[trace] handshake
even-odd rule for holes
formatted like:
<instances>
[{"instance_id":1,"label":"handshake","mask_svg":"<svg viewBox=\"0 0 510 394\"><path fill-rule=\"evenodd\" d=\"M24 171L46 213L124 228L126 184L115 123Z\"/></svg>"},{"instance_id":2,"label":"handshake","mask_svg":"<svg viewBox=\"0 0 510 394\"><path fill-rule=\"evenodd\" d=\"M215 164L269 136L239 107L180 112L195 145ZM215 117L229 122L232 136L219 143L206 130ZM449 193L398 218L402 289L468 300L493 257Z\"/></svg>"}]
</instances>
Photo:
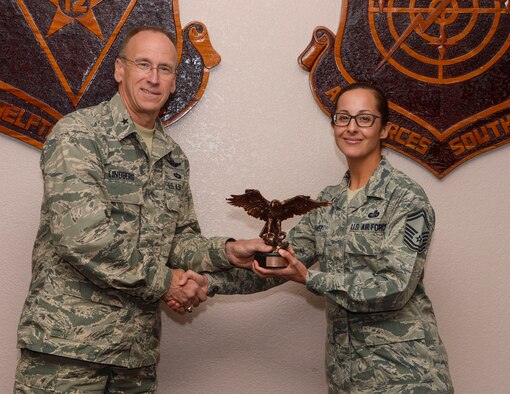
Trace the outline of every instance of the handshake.
<instances>
[{"instance_id":1,"label":"handshake","mask_svg":"<svg viewBox=\"0 0 510 394\"><path fill-rule=\"evenodd\" d=\"M161 298L172 310L183 315L186 312L192 313L193 307L196 307L207 299L208 281L206 276L190 270L185 272L183 269L172 269L172 280L169 287L166 292ZM254 256L256 252L270 252L272 247L264 243L262 239L245 240L229 241L225 244L225 251L228 261L234 266L251 269L254 261Z\"/></svg>"},{"instance_id":2,"label":"handshake","mask_svg":"<svg viewBox=\"0 0 510 394\"><path fill-rule=\"evenodd\" d=\"M171 274L173 274L171 283L167 291L161 299L175 312L182 314L186 311L191 314L193 307L196 307L207 299L207 277L193 271L185 271L181 269L173 269Z\"/></svg>"}]
</instances>

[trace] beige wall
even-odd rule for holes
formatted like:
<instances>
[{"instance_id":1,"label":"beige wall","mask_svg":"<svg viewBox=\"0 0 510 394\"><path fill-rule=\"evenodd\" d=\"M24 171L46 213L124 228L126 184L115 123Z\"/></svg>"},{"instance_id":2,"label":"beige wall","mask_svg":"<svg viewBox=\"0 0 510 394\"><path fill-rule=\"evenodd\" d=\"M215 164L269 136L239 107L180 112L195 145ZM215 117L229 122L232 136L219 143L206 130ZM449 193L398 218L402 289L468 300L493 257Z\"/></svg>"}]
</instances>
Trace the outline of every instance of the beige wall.
<instances>
[{"instance_id":1,"label":"beige wall","mask_svg":"<svg viewBox=\"0 0 510 394\"><path fill-rule=\"evenodd\" d=\"M313 100L308 83L308 75L298 67L296 59L309 42L314 26L323 25L336 32L342 3L338 0L304 1L182 0L181 6L182 23L200 19L208 27L213 44L224 60L212 71L209 85L203 98L194 110L170 129L170 133L187 151L192 167L192 186L198 215L205 235L258 236L262 223L245 215L241 209L227 205L224 198L248 188L259 188L267 198L285 198L299 194L316 195L324 185L337 183L345 170L345 163L336 152L327 120ZM418 181L426 190L436 210L437 225L426 270L426 284L438 318L441 334L449 353L452 374L457 393L507 393L510 373L510 298L507 291L510 274L510 185L510 145L469 161L440 181L419 165L393 152L387 152L390 161ZM248 296L216 297L201 306L190 316L165 315L160 368L160 393L326 393L323 361L325 334L325 320L322 300L295 284L287 284L264 294ZM38 166L39 150L0 134L0 170L2 193L0 239L2 275L0 279L1 323L0 392L9 392L18 355L15 345L16 326L29 282L31 249L37 228L42 185ZM287 221L283 225L287 230L296 221Z\"/></svg>"}]
</instances>

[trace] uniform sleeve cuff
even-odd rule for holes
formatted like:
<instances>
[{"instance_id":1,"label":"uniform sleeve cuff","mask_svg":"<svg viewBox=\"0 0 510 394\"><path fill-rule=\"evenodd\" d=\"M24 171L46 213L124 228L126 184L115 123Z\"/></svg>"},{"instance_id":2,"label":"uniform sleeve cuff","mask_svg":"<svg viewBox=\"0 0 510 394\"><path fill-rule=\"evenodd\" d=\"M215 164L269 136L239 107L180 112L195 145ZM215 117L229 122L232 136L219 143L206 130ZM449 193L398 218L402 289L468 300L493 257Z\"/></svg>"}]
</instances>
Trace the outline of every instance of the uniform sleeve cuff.
<instances>
[{"instance_id":1,"label":"uniform sleeve cuff","mask_svg":"<svg viewBox=\"0 0 510 394\"><path fill-rule=\"evenodd\" d=\"M307 289L312 292L319 295L322 294L322 285L325 274L323 272L309 269L307 271L306 280L306 284L305 284Z\"/></svg>"},{"instance_id":2,"label":"uniform sleeve cuff","mask_svg":"<svg viewBox=\"0 0 510 394\"><path fill-rule=\"evenodd\" d=\"M208 282L207 295L209 297L213 297L219 290L219 283L215 278L215 277L206 273L207 274L203 274L207 277Z\"/></svg>"},{"instance_id":3,"label":"uniform sleeve cuff","mask_svg":"<svg viewBox=\"0 0 510 394\"><path fill-rule=\"evenodd\" d=\"M144 299L150 302L156 302L165 294L169 287L172 280L173 276L172 270L165 266L161 266L158 270L157 274L154 277L153 283L144 295Z\"/></svg>"},{"instance_id":4,"label":"uniform sleeve cuff","mask_svg":"<svg viewBox=\"0 0 510 394\"><path fill-rule=\"evenodd\" d=\"M210 240L209 254L212 265L218 270L229 269L233 267L228 260L226 254L225 248L225 244L229 241L235 240L234 239L225 237L212 237Z\"/></svg>"}]
</instances>

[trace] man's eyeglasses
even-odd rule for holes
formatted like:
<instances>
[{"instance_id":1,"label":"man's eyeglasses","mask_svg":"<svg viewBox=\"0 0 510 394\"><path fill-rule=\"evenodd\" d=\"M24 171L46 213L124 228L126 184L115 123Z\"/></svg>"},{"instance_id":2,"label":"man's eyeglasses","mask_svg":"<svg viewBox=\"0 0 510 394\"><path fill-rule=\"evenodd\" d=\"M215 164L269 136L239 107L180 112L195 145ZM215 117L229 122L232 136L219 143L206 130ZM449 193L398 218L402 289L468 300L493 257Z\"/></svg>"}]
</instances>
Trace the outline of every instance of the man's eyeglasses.
<instances>
[{"instance_id":1,"label":"man's eyeglasses","mask_svg":"<svg viewBox=\"0 0 510 394\"><path fill-rule=\"evenodd\" d=\"M169 77L177 71L175 69L169 66L164 65L160 65L154 68L151 63L146 61L133 61L124 57L118 57L127 63L136 66L142 73L149 74L155 68L161 77Z\"/></svg>"},{"instance_id":2,"label":"man's eyeglasses","mask_svg":"<svg viewBox=\"0 0 510 394\"><path fill-rule=\"evenodd\" d=\"M372 114L360 114L351 116L351 115L343 113L336 113L331 116L333 123L337 126L345 126L349 125L352 119L354 118L357 125L362 128L371 127L374 123L376 119L382 117Z\"/></svg>"}]
</instances>

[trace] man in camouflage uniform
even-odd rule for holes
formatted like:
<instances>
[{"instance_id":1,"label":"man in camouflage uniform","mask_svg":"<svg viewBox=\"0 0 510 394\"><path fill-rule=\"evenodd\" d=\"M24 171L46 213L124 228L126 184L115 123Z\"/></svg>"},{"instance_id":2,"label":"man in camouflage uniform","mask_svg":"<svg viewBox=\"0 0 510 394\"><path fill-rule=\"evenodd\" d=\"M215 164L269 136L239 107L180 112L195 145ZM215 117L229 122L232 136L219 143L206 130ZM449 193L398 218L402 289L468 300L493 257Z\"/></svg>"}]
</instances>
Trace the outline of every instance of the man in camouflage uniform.
<instances>
[{"instance_id":1,"label":"man in camouflage uniform","mask_svg":"<svg viewBox=\"0 0 510 394\"><path fill-rule=\"evenodd\" d=\"M252 271L236 268L223 272L207 274L208 294L244 294L262 291L284 282L284 278L304 283L311 292L326 297L327 333L326 368L330 393L454 393L448 369L447 355L439 335L431 303L425 292L423 281L423 269L434 226L434 212L422 188L383 159L367 184L348 202L349 172L339 185L325 188L317 198L321 201L331 201L333 205L310 211L289 233L288 239L295 252L294 256L284 250L280 252L289 262L289 267L281 270L277 278L271 278L271 270L254 267L258 274L270 278L265 280L257 277ZM189 277L199 278L188 271L182 279L181 284ZM309 269L316 262L320 263L318 269Z\"/></svg>"},{"instance_id":2,"label":"man in camouflage uniform","mask_svg":"<svg viewBox=\"0 0 510 394\"><path fill-rule=\"evenodd\" d=\"M18 345L21 355L16 374L15 393L77 392L152 393L156 391L155 364L158 360L160 336L159 300L178 300L189 311L207 298L204 291L192 280L182 287L177 284L185 268L200 272L229 268L232 264L251 263L255 250L268 249L261 240L235 241L219 237L207 239L200 234L189 184L189 162L179 146L165 134L157 113L175 89L177 54L172 39L161 29L145 28L128 32L115 65L115 77L120 90L110 101L67 115L57 123L45 144L41 159L44 187L40 225L33 253L32 280L18 329Z\"/></svg>"}]
</instances>

